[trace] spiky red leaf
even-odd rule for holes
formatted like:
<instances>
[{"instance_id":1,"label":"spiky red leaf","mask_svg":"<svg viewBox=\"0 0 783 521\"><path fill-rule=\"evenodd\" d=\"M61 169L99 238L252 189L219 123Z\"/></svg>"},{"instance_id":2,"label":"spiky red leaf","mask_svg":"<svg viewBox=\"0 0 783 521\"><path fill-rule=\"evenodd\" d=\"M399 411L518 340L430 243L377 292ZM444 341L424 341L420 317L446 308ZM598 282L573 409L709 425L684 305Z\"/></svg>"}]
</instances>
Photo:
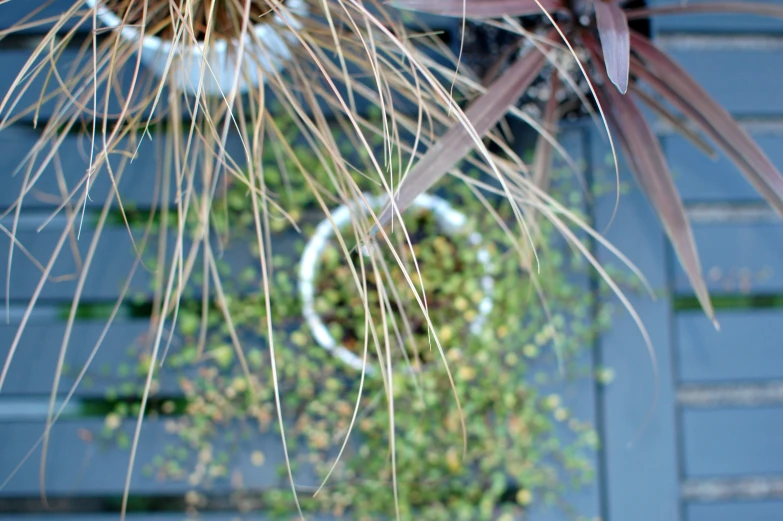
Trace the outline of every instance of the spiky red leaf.
<instances>
[{"instance_id":1,"label":"spiky red leaf","mask_svg":"<svg viewBox=\"0 0 783 521\"><path fill-rule=\"evenodd\" d=\"M609 79L615 84L621 93L625 94L628 86L630 50L630 33L627 18L617 0L597 0L595 3L596 21L602 48L603 57Z\"/></svg>"},{"instance_id":2,"label":"spiky red leaf","mask_svg":"<svg viewBox=\"0 0 783 521\"><path fill-rule=\"evenodd\" d=\"M645 37L634 33L632 37L632 46L634 50L644 62L644 66L635 61L634 72L651 86L668 101L702 129L726 154L745 175L748 180L779 214L783 215L783 176L749 135L720 104L716 101L683 69Z\"/></svg>"},{"instance_id":3,"label":"spiky red leaf","mask_svg":"<svg viewBox=\"0 0 783 521\"><path fill-rule=\"evenodd\" d=\"M693 129L665 106L663 102L653 96L638 86L638 84L631 83L629 87L632 93L639 99L660 118L668 123L677 132L712 160L717 160L719 156L717 152L697 131ZM635 70L632 64L631 71Z\"/></svg>"},{"instance_id":4,"label":"spiky red leaf","mask_svg":"<svg viewBox=\"0 0 783 521\"><path fill-rule=\"evenodd\" d=\"M657 213L705 313L714 321L714 312L703 276L697 250L685 209L670 172L658 139L632 98L621 94L614 88L599 89L599 100L607 109L610 121L616 130L627 161L640 186L655 208ZM597 60L596 49L588 46Z\"/></svg>"}]
</instances>

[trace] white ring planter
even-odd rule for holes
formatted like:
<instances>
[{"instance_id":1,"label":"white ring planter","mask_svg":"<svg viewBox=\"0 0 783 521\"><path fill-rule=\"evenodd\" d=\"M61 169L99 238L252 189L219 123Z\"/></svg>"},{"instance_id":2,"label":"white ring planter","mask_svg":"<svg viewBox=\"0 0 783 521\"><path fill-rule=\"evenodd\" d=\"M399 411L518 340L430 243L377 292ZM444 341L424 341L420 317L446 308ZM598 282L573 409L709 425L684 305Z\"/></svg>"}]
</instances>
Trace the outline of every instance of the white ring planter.
<instances>
[{"instance_id":1,"label":"white ring planter","mask_svg":"<svg viewBox=\"0 0 783 521\"><path fill-rule=\"evenodd\" d=\"M301 26L295 18L288 16L285 20L276 12L271 21L253 26L254 37L247 36L244 49L245 56L242 63L237 63L237 57L231 48L236 48L239 42L234 42L230 48L226 40L217 40L211 43L205 57L204 44L188 44L189 36L182 36L183 41L178 42L167 73L167 66L174 42L154 36L144 35L141 45L142 49L141 61L158 77L169 76L181 90L193 94L197 93L205 58L210 67L204 69L202 90L208 95L217 95L229 92L234 84L234 78L237 67L244 67L237 84L238 92L243 93L263 82L264 72L278 70L291 56L288 46L299 42L289 27L297 29ZM122 26L122 19L102 5L102 0L85 0L88 7L96 9L97 17L104 26L114 29ZM285 10L300 16L308 14L308 10L304 0L287 0ZM138 42L142 34L137 27L125 25L120 30L121 37L130 42Z\"/></svg>"},{"instance_id":2,"label":"white ring planter","mask_svg":"<svg viewBox=\"0 0 783 521\"><path fill-rule=\"evenodd\" d=\"M315 309L315 282L324 250L334 234L334 225L339 229L351 225L351 208L343 204L332 213L332 221L325 219L317 226L315 233L305 246L300 263L298 280L300 297L304 318L317 343L335 356L354 369L361 370L363 366L362 357L350 351L335 340ZM471 232L468 236L468 242L477 248L477 258L485 270L480 282L484 295L478 307L478 314L469 326L471 334L479 334L493 306L493 285L491 255L482 245L482 236L476 232ZM415 208L431 210L440 228L448 235L454 235L465 230L467 219L465 215L454 209L442 198L426 194L422 194L415 199L411 206ZM382 208L389 199L384 196L374 196L365 194L368 203L375 210ZM374 374L375 368L368 363L366 370L368 374ZM359 209L366 213L367 208L363 203L359 203Z\"/></svg>"}]
</instances>

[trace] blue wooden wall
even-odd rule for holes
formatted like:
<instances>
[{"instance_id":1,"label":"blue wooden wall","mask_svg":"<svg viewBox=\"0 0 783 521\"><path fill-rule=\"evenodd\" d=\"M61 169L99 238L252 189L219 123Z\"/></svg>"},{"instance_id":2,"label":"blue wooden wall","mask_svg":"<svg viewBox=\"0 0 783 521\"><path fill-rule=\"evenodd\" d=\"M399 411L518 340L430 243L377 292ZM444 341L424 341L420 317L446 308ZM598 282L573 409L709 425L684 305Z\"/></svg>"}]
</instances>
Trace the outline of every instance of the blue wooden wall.
<instances>
[{"instance_id":1,"label":"blue wooden wall","mask_svg":"<svg viewBox=\"0 0 783 521\"><path fill-rule=\"evenodd\" d=\"M616 521L778 520L783 516L783 308L720 309L718 315L723 330L718 335L699 310L683 309L692 293L649 206L635 187L622 200L607 237L637 264L660 295L655 302L642 295L630 297L653 340L657 374L635 323L616 303L614 326L584 362L613 369L616 379L607 385L555 386L576 416L596 422L603 448L594 461L600 473L596 483L570 498L584 517ZM783 295L783 228L728 160L713 162L661 127L666 153L690 210L706 276L715 295ZM662 19L655 24L656 38L743 122L780 168L783 163L783 24L745 17L683 16ZM0 398L0 482L4 480L43 432L46 403L65 325L62 305L71 301L75 282L66 280L45 286ZM101 431L102 417L81 417L75 409L60 420L53 430L46 482L47 493L72 509L96 498L116 498L122 491L128 456L126 448L100 445L89 433ZM104 269L91 271L83 298L93 302L113 302L132 263L127 229L117 226L104 231L96 253ZM79 386L75 399L102 398L113 383L98 368L117 368L149 328L146 320L120 317L110 329L95 359L92 384ZM29 113L14 127L0 133L0 212L14 203L23 177L10 175L38 139ZM4 360L26 305L38 284L40 271L17 251L10 287L12 320L0 323L0 360ZM65 222L52 222L41 232L36 231L53 207L44 196L37 203L27 202L18 237L37 259L46 259ZM148 143L118 186L124 199L143 209L154 204L147 189L160 165L156 163L154 145ZM57 170L77 180L88 166L84 138L68 135L57 160L45 170L39 190L57 196ZM40 510L38 453L0 490L0 503L18 508L26 503ZM583 126L563 135L576 156L586 159L587 173L597 178L606 173L607 143L594 131ZM102 320L78 320L69 349L68 366L79 368L85 363L105 324ZM118 518L115 513L4 513L0 510L1 521L101 521ZM147 419L137 468L142 468L171 437L162 419ZM183 484L161 482L136 471L132 487L134 496L172 497L184 494ZM279 478L250 465L240 450L231 466L243 470L245 488L259 491L281 485ZM30 50L3 48L0 41L0 71L18 71ZM29 6L16 0L0 5L0 30L14 23ZM94 218L110 185L104 176L93 188L87 218ZM599 199L593 211L600 231L613 211L614 196ZM259 514L241 515L227 511L201 515L207 521L272 519ZM78 265L71 250L62 253L53 274L72 274ZM149 293L150 273L140 269L131 283L131 294ZM183 513L133 513L128 519L151 521L182 519ZM263 447L267 455L279 453L275 436L253 440L248 449ZM92 238L89 224L75 247L83 258ZM182 397L176 382L164 380L162 393L171 398ZM217 481L209 492L222 495L232 488L228 481ZM561 513L543 511L534 514L543 521L564 519ZM14 74L0 75L0 92L5 92ZM73 380L67 375L59 388L62 396ZM0 252L8 251L8 236L1 234ZM70 1L59 0L48 8L54 12ZM0 254L0 273L6 273L7 257ZM655 6L680 0L653 0ZM10 216L0 222L10 227Z\"/></svg>"},{"instance_id":2,"label":"blue wooden wall","mask_svg":"<svg viewBox=\"0 0 783 521\"><path fill-rule=\"evenodd\" d=\"M598 357L615 371L615 381L600 390L600 421L603 444L602 500L604 518L611 521L638 520L712 521L733 519L768 521L783 519L783 396L780 392L783 363L783 309L777 296L783 293L783 225L726 158L712 161L665 128L660 128L666 154L688 209L705 275L717 304L721 333L716 332L700 310L692 308L695 300L687 280L653 215L636 189L624 198L607 236L639 266L661 295L655 303L642 296L632 299L653 340L657 373L635 324L627 314L616 318L611 332L603 337ZM783 23L744 16L694 16L660 17L654 24L656 40L744 124L780 169L783 165ZM605 198L596 209L598 230L608 222L615 201ZM652 5L678 4L680 0L653 0ZM596 154L606 153L600 144Z\"/></svg>"}]
</instances>

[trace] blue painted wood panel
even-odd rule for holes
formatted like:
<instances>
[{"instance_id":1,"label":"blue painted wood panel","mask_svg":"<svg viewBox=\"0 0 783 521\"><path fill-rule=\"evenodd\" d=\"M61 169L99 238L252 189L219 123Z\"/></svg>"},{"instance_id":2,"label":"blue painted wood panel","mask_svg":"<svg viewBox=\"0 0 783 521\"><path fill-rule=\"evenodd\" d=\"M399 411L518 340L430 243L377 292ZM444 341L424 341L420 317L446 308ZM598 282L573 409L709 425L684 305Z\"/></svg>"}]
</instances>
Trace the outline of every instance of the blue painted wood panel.
<instances>
[{"instance_id":1,"label":"blue painted wood panel","mask_svg":"<svg viewBox=\"0 0 783 521\"><path fill-rule=\"evenodd\" d=\"M562 406L569 412L569 417L596 427L596 391L593 379L583 374L562 373L558 364L554 344L550 343L544 349L541 356L529 365L525 378L540 395L556 394L560 397ZM562 499L574 513L587 519L599 516L601 511L599 485L597 480L585 486L567 491ZM578 161L585 157L586 133L584 126L564 127L558 136L558 140L571 157ZM515 151L522 156L529 152L538 137L526 124L515 119L508 122L515 137ZM562 193L567 194L572 190L582 193L581 210L587 212L587 195L583 192L581 182L587 172L573 172L569 170L561 178L554 181ZM526 518L532 521L546 521L566 519L570 516L560 505L551 506L535 503ZM586 371L593 367L593 350L587 345L568 360L580 371ZM541 264L549 262L554 252L560 253L569 251L566 241L557 236L550 249L542 249L538 252ZM590 278L588 272L570 273L568 281L584 291L590 291ZM567 427L566 422L555 424L556 433L561 443L565 446L576 440L573 431ZM585 459L591 467L597 471L600 465L599 454L584 449L578 457ZM556 312L563 315L566 324L559 334L566 335L573 318L567 309L561 309ZM553 168L559 170L567 168L564 159L555 153ZM549 380L545 383L537 381L537 375L546 374ZM562 470L562 479L565 483L569 478L567 470ZM586 241L584 232L574 232L579 237ZM583 323L584 318L576 318L577 323Z\"/></svg>"},{"instance_id":2,"label":"blue painted wood panel","mask_svg":"<svg viewBox=\"0 0 783 521\"><path fill-rule=\"evenodd\" d=\"M118 297L134 263L134 249L127 230L120 228L110 228L102 232L95 255L95 264L90 268L85 287L84 298L106 300ZM41 292L42 299L58 299L68 301L73 298L80 270L78 262L87 253L94 236L94 230L85 227L79 240L75 240L77 226L72 233L79 257L71 249L71 242L67 242L54 265L52 276L63 278L56 281L46 281ZM7 290L12 300L26 302L32 297L43 273L18 248L11 267L11 277L8 287L4 277L2 285L3 295ZM65 228L54 223L37 233L34 228L19 229L17 239L37 261L46 266ZM133 279L130 296L139 291L146 292L151 288L150 272L140 267ZM0 238L0 251L9 252L10 240L4 233ZM0 272L7 273L9 264L7 255L1 255Z\"/></svg>"},{"instance_id":3,"label":"blue painted wood panel","mask_svg":"<svg viewBox=\"0 0 783 521\"><path fill-rule=\"evenodd\" d=\"M105 301L115 302L132 271L137 251L141 251L144 228L133 228L133 236L138 249L134 249L127 227L108 226L101 232L93 261L86 276L81 300L86 302ZM61 278L45 281L39 299L46 301L70 302L74 296L83 261L96 234L87 217L80 239L76 240L78 221L54 264L52 276ZM18 230L16 237L31 256L44 266L48 263L65 228L66 223L51 223L38 233L36 229L41 223L38 215ZM25 305L34 294L43 272L17 247L11 268L11 277L9 288L4 275L0 287L0 296L8 289L12 302ZM151 299L154 293L154 267L157 260L157 243L150 240L142 253L146 265L139 265L133 274L126 298ZM212 236L213 253L219 265L258 267L258 261L241 237L231 236L227 244L219 248L217 237ZM295 249L296 230L275 235L273 254L292 254ZM241 271L229 268L223 277L226 291L242 291L246 284L239 281ZM7 253L0 256L0 273L7 274L10 240L7 234L0 234L0 250ZM187 286L187 296L198 297L204 290L200 282ZM176 233L172 232L166 243L168 259L172 258L175 248ZM193 243L192 239L185 238L183 250L187 256ZM10 217L1 223L10 228ZM198 259L195 265L200 267L204 263ZM199 255L204 255L202 245Z\"/></svg>"},{"instance_id":4,"label":"blue painted wood panel","mask_svg":"<svg viewBox=\"0 0 783 521\"><path fill-rule=\"evenodd\" d=\"M669 15L656 17L653 28L660 32L707 32L712 33L717 32L726 33L749 32L772 32L783 33L783 20L772 19L749 15L739 15L732 13L728 14ZM665 6L675 6L682 5L682 0L647 0L647 4L652 7ZM714 3L714 0L687 0L687 4L705 4ZM738 0L748 2L752 1L760 3L779 4L779 0Z\"/></svg>"},{"instance_id":5,"label":"blue painted wood panel","mask_svg":"<svg viewBox=\"0 0 783 521\"><path fill-rule=\"evenodd\" d=\"M42 1L33 3L22 0L11 0L0 5L0 30L10 28L24 20L25 23L36 22L35 26L28 29L24 32L31 33L40 33L45 32L51 27L51 23L42 23L49 20L53 17L59 16L66 12L75 4L74 0L64 0ZM76 22L80 17L75 15L64 28L70 28L76 26ZM31 13L31 11L40 7L42 10ZM84 15L87 10L82 10Z\"/></svg>"},{"instance_id":6,"label":"blue painted wood panel","mask_svg":"<svg viewBox=\"0 0 783 521\"><path fill-rule=\"evenodd\" d=\"M48 157L52 147L51 143L40 143L41 133L33 128L22 125L15 125L0 131L0 171L3 175L0 193L0 209L7 209L18 200L29 168L30 179L37 177L31 191L27 193L23 201L23 207L27 210L39 208L56 208L64 199L62 183L66 194L77 190L74 201L83 196L84 188L83 180L90 166L91 135L75 132L63 136L58 155ZM90 179L90 199L87 204L88 208L100 209L116 184L123 206L127 208L160 206L162 199L163 178L169 179L170 193L169 203L172 208L176 197L174 177L174 160L169 164L163 159L168 140L164 134L152 131L140 144L136 141L122 140L110 156L109 163L111 170L104 164ZM238 132L230 132L226 142L226 152L235 158L243 158L243 146ZM202 178L200 172L204 163L203 158L197 161L193 167L195 172L194 181L198 184ZM96 139L96 154L100 153L102 138L99 130ZM30 164L29 155L33 150L38 151L36 162ZM138 153L131 162L125 153L131 154L138 149ZM114 207L120 206L115 197Z\"/></svg>"},{"instance_id":7,"label":"blue painted wood panel","mask_svg":"<svg viewBox=\"0 0 783 521\"><path fill-rule=\"evenodd\" d=\"M780 87L783 83L783 44L769 49L686 49L671 45L664 49L726 109L733 114L765 115L783 113L783 91Z\"/></svg>"},{"instance_id":8,"label":"blue painted wood panel","mask_svg":"<svg viewBox=\"0 0 783 521\"><path fill-rule=\"evenodd\" d=\"M77 387L75 397L105 398L108 389L112 388L117 392L122 393L120 384L127 381L141 384L144 380L135 374L140 353L147 351L150 327L149 320L132 320L116 319L109 328L87 372L88 380ZM36 320L35 315L23 332L1 395L48 396L51 391L57 363L66 327L65 321L49 317ZM77 320L72 331L65 361L67 370L61 381L59 394L68 394L79 372L88 360L105 328L106 320ZM4 320L0 327L0 361L5 362L11 345L19 327L19 323L6 324ZM174 377L161 379L161 394L168 396L183 394ZM129 375L119 379L118 374L127 372L122 366L128 367Z\"/></svg>"},{"instance_id":9,"label":"blue painted wood panel","mask_svg":"<svg viewBox=\"0 0 783 521\"><path fill-rule=\"evenodd\" d=\"M685 382L700 382L769 379L783 379L783 310L755 310L719 311L717 315L722 329L718 333L701 311L679 313L676 318L676 327L679 379Z\"/></svg>"},{"instance_id":10,"label":"blue painted wood panel","mask_svg":"<svg viewBox=\"0 0 783 521\"><path fill-rule=\"evenodd\" d=\"M772 521L783 519L783 501L758 501L754 502L690 504L686 508L688 521Z\"/></svg>"},{"instance_id":11,"label":"blue painted wood panel","mask_svg":"<svg viewBox=\"0 0 783 521\"><path fill-rule=\"evenodd\" d=\"M604 235L636 264L656 291L662 292L655 302L648 295L628 293L629 299L650 334L658 371L656 375L653 361L635 322L616 299L609 300L615 311L611 328L600 340L601 364L614 370L615 378L600 394L602 410L603 476L605 503L604 519L608 521L675 521L680 519L676 425L674 406L674 383L670 368L672 363L670 342L671 310L668 297L665 255L665 236L651 207L630 177L626 166L622 164L623 180L631 185L631 191L622 197L611 227ZM598 199L595 212L597 230L605 230L614 209L615 196L613 192ZM600 136L593 135L592 157L605 158L607 146ZM618 263L606 250L598 247L598 259L603 263Z\"/></svg>"},{"instance_id":12,"label":"blue painted wood panel","mask_svg":"<svg viewBox=\"0 0 783 521\"><path fill-rule=\"evenodd\" d=\"M783 473L783 407L764 407L749 409L721 409L685 410L682 414L684 472L689 477L734 476L749 474Z\"/></svg>"},{"instance_id":13,"label":"blue painted wood panel","mask_svg":"<svg viewBox=\"0 0 783 521\"><path fill-rule=\"evenodd\" d=\"M724 155L714 161L704 154L680 135L666 135L662 140L668 163L682 198L686 203L721 202L758 202L763 200L757 191L745 178L741 171L729 160ZM758 134L750 134L770 159L779 169L783 170L783 134Z\"/></svg>"},{"instance_id":14,"label":"blue painted wood panel","mask_svg":"<svg viewBox=\"0 0 783 521\"><path fill-rule=\"evenodd\" d=\"M76 420L62 420L56 423L52 430L46 477L46 490L53 496L116 496L122 494L130 451L98 438L88 441L89 432L100 433L104 422L103 418L83 418ZM216 455L225 451L228 457L225 466L243 477L243 487L249 490L289 487L287 477L278 477L277 469L284 464L280 436L273 432L259 436L257 428L233 423L221 426L215 437L214 450ZM184 480L158 479L143 472L144 467L167 446L187 448L189 456L182 464L184 469L196 463L197 453L188 449L188 445L176 435L166 431L165 420L146 418L142 434L130 493L145 495L182 494L193 488ZM0 475L5 479L33 446L44 430L43 422L9 423L0 422ZM15 497L40 497L40 447L0 492L0 498ZM238 488L227 478L216 478L212 484L205 484L200 489L222 494ZM302 486L316 486L320 484L307 466L301 465L295 474L296 481ZM246 454L259 449L265 456L264 466L254 466ZM132 438L135 419L122 422L120 429ZM239 436L243 432L251 435L229 443L221 433Z\"/></svg>"},{"instance_id":15,"label":"blue painted wood panel","mask_svg":"<svg viewBox=\"0 0 783 521\"><path fill-rule=\"evenodd\" d=\"M757 222L755 223L720 223L694 224L693 229L694 237L697 245L706 282L710 290L716 293L783 293L783 222ZM690 284L681 266L677 262L674 282L675 290L680 293L691 293Z\"/></svg>"},{"instance_id":16,"label":"blue painted wood panel","mask_svg":"<svg viewBox=\"0 0 783 521\"><path fill-rule=\"evenodd\" d=\"M29 121L33 121L36 108L39 120L46 121L54 114L59 114L61 109L57 107L63 100L61 93L63 86L57 81L48 78L53 67L50 61L39 59L35 62L41 66L32 68L24 82L14 90L13 99L17 101L17 96L21 94L10 115ZM91 107L93 102L93 93L89 90L82 90L87 84L92 82L93 58L91 47L85 52L70 47L63 50L56 64L56 71L67 84L68 90L84 106ZM105 78L97 80L101 86L97 93L97 108L103 115L105 99L109 99L108 118L115 118L120 114L131 87L136 64L135 59L131 59L112 76L113 82L108 86ZM8 49L0 53L0 69L5 72L0 78L0 93L8 94L34 50L28 49ZM137 103L144 97L155 93L160 82L141 67L134 91L133 103ZM42 93L51 99L40 104ZM145 111L144 118L148 117L152 111ZM166 100L167 94L164 90L161 98ZM75 112L72 108L66 113L70 115ZM74 82L73 77L79 78Z\"/></svg>"}]
</instances>

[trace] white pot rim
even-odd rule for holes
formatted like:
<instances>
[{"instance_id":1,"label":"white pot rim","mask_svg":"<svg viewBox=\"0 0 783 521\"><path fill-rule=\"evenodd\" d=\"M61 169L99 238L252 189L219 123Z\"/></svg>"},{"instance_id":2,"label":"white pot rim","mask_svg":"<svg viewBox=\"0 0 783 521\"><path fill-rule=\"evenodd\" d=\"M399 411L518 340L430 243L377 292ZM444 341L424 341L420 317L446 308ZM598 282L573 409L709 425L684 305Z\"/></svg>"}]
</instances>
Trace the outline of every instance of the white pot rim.
<instances>
[{"instance_id":1,"label":"white pot rim","mask_svg":"<svg viewBox=\"0 0 783 521\"><path fill-rule=\"evenodd\" d=\"M302 254L299 269L298 283L303 316L317 344L352 368L361 371L363 366L368 374L374 374L375 370L374 366L368 363L365 368L362 357L349 350L335 340L315 309L315 282L320 266L320 259L335 230L351 224L352 208L344 204L331 213L331 220L327 217L319 223L313 236L306 245ZM482 246L483 236L474 230L467 235L469 243L477 248L477 257L485 272L480 281L484 296L478 306L478 313L469 326L470 334L479 335L493 307L493 296L494 280L492 276L493 268L489 251ZM467 231L467 216L452 207L446 200L433 195L420 194L411 205L412 208L431 210L442 230L449 235ZM389 197L364 194L367 204L374 209L381 209L387 202ZM360 201L352 203L353 209L367 213L367 205Z\"/></svg>"},{"instance_id":2,"label":"white pot rim","mask_svg":"<svg viewBox=\"0 0 783 521\"><path fill-rule=\"evenodd\" d=\"M168 70L167 63L171 54L186 70L177 72L186 91L195 92L195 86L185 81L191 71L186 69L197 67L200 69L206 53L216 77L217 84L225 87L232 82L237 65L236 61L228 58L229 50L229 40L215 39L206 52L202 42L195 43L175 42L146 34L141 39L141 31L135 26L122 25L122 19L104 5L102 0L84 0L87 6L94 9L97 17L103 25L111 29L119 28L121 37L130 42L141 40L142 59L159 77L162 70ZM305 16L309 11L305 0L287 0L285 6L286 13L277 12L272 15L272 20L252 26L253 36L248 35L246 40L247 52L252 53L256 42L262 42L270 58L262 57L263 69L280 69L283 62L291 57L288 46L299 42L296 36L290 29L299 29L302 25L296 18L288 15ZM217 94L227 89L211 86L212 82L207 82L204 88L208 94ZM249 86L240 79L239 91L247 91ZM250 82L254 87L260 82L257 78Z\"/></svg>"},{"instance_id":3,"label":"white pot rim","mask_svg":"<svg viewBox=\"0 0 783 521\"><path fill-rule=\"evenodd\" d=\"M102 0L84 0L88 7L96 9L97 15L102 24L111 29L120 27L122 23L121 18L104 6ZM144 35L142 46L167 51L171 49L173 42L151 35ZM294 18L281 16L279 12L273 14L273 23L282 27L291 26L296 28L300 25ZM304 0L287 0L286 9L298 14L307 13L307 7ZM253 25L253 33L263 42L268 32L274 30L269 26L269 22ZM129 40L138 40L142 33L134 26L124 26L121 30L122 37ZM225 53L228 48L228 42L223 39L217 39L211 44L216 53ZM185 46L192 47L194 51L203 52L203 43Z\"/></svg>"}]
</instances>

